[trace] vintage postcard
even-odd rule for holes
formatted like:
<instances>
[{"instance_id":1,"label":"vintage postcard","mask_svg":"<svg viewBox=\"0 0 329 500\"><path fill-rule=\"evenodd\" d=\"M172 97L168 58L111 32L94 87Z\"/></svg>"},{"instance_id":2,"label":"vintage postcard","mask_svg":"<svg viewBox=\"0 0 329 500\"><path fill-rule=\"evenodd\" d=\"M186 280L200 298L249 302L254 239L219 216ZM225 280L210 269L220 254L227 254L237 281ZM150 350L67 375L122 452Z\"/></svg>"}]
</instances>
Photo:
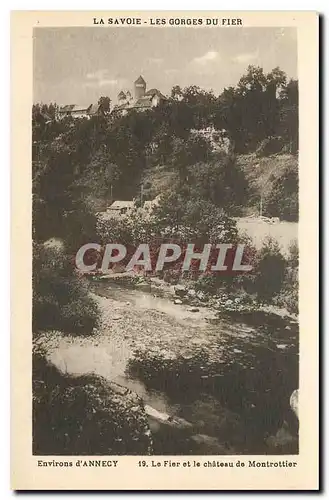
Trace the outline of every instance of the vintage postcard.
<instances>
[{"instance_id":1,"label":"vintage postcard","mask_svg":"<svg viewBox=\"0 0 329 500\"><path fill-rule=\"evenodd\" d=\"M24 490L318 490L318 482L318 88L318 14L310 12L58 12L12 12L12 348L12 489Z\"/></svg>"}]
</instances>

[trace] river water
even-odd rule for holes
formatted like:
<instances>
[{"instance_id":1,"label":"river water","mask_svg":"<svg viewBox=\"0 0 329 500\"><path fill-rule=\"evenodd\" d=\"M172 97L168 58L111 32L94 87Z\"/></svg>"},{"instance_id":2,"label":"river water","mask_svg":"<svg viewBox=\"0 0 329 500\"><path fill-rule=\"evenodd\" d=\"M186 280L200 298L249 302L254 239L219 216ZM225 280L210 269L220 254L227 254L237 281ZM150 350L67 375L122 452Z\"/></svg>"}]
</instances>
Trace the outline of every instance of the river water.
<instances>
[{"instance_id":1,"label":"river water","mask_svg":"<svg viewBox=\"0 0 329 500\"><path fill-rule=\"evenodd\" d=\"M276 451L267 444L283 426L291 425L291 411L289 407L289 396L298 386L298 333L295 327L281 322L277 324L261 323L251 325L239 320L217 318L215 312L205 307L191 313L186 305L173 305L172 300L156 296L148 291L124 288L105 280L91 283L92 291L102 311L102 322L98 333L88 338L63 337L55 343L50 351L50 360L63 371L74 374L96 373L136 392L146 404L157 412L182 419L192 425L188 431L164 425L151 418L150 424L155 437L155 454L235 454L272 453ZM178 379L175 389L155 384L132 375L127 368L135 350L140 348L147 349L149 345L150 350L160 347L172 354L186 348L197 349L201 346L214 350L225 348L225 368L219 376L210 380L206 378L199 386L180 386Z\"/></svg>"}]
</instances>

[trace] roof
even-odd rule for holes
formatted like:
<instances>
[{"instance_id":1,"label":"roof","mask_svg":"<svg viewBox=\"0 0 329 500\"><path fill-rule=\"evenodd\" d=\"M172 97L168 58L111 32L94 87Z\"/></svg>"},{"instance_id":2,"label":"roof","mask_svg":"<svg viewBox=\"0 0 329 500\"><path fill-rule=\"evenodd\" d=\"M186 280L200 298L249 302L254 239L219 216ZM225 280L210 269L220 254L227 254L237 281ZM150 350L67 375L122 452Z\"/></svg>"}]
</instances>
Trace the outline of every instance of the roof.
<instances>
[{"instance_id":1,"label":"roof","mask_svg":"<svg viewBox=\"0 0 329 500\"><path fill-rule=\"evenodd\" d=\"M142 84L146 85L146 83L142 76L139 76L135 82L133 83L138 84Z\"/></svg>"},{"instance_id":2,"label":"roof","mask_svg":"<svg viewBox=\"0 0 329 500\"><path fill-rule=\"evenodd\" d=\"M149 96L154 97L152 96L156 95L164 99L165 99L165 97L158 89L154 88L149 90L145 93L145 96Z\"/></svg>"},{"instance_id":3,"label":"roof","mask_svg":"<svg viewBox=\"0 0 329 500\"><path fill-rule=\"evenodd\" d=\"M69 104L64 106L59 109L59 112L64 112L62 113L71 112L88 111L92 106L92 104L88 105L89 106L73 104Z\"/></svg>"},{"instance_id":4,"label":"roof","mask_svg":"<svg viewBox=\"0 0 329 500\"><path fill-rule=\"evenodd\" d=\"M101 110L101 106L98 104L93 104L88 111L89 114L96 114Z\"/></svg>"},{"instance_id":5,"label":"roof","mask_svg":"<svg viewBox=\"0 0 329 500\"><path fill-rule=\"evenodd\" d=\"M118 201L114 201L111 206L109 206L107 210L120 210L124 208L133 208L134 206L134 201L128 201L116 200Z\"/></svg>"},{"instance_id":6,"label":"roof","mask_svg":"<svg viewBox=\"0 0 329 500\"><path fill-rule=\"evenodd\" d=\"M129 104L123 103L123 104L115 106L112 111L121 110L128 109L130 108Z\"/></svg>"},{"instance_id":7,"label":"roof","mask_svg":"<svg viewBox=\"0 0 329 500\"><path fill-rule=\"evenodd\" d=\"M127 109L128 110L135 109L148 108L152 108L152 104L151 99L152 101L152 96L145 96L138 99L138 100L131 103L125 103L120 105L115 108L118 110L123 110Z\"/></svg>"},{"instance_id":8,"label":"roof","mask_svg":"<svg viewBox=\"0 0 329 500\"><path fill-rule=\"evenodd\" d=\"M152 102L151 104L152 96L145 96L140 98L135 102L131 104L132 109L133 108L145 108L152 107Z\"/></svg>"}]
</instances>

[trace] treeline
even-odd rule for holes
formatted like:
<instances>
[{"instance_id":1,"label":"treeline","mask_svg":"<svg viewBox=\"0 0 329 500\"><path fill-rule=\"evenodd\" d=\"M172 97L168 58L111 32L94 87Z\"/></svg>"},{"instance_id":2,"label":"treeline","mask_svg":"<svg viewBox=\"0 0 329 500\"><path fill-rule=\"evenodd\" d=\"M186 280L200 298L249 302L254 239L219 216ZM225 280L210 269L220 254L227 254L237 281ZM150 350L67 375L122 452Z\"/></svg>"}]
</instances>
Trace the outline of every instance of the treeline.
<instances>
[{"instance_id":1,"label":"treeline","mask_svg":"<svg viewBox=\"0 0 329 500\"><path fill-rule=\"evenodd\" d=\"M144 140L157 140L164 135L186 139L191 129L197 129L213 126L219 130L225 129L236 153L243 153L254 151L265 139L274 138L280 138L284 147L291 153L295 153L298 149L298 81L293 79L288 80L286 75L281 69L277 68L266 74L261 67L249 66L245 75L241 77L236 87L225 88L223 92L217 97L212 91L206 91L194 85L184 88L177 86L173 87L170 98L147 119L142 120L145 127L136 137L141 139L141 134ZM37 104L33 108L33 120L36 125L49 117L54 118L58 107L56 104L44 105ZM110 102L109 97L101 97L98 102L102 107L106 100L106 110L112 109L115 118L115 107ZM142 113L144 118L147 113Z\"/></svg>"},{"instance_id":2,"label":"treeline","mask_svg":"<svg viewBox=\"0 0 329 500\"><path fill-rule=\"evenodd\" d=\"M89 220L92 226L90 213L104 209L111 199L132 199L139 196L145 172L159 165L165 165L167 169L177 174L177 179L172 189L210 201L232 215L240 215L245 207L255 198L244 171L237 164L235 160L237 154L255 151L261 156L282 151L296 153L298 148L298 83L293 80L287 81L286 75L277 68L267 74L260 68L250 66L235 88L226 88L219 97L194 86L183 89L177 86L172 89L170 98L157 108L141 113L132 111L123 117L114 107L110 114L95 116L89 119L55 119L57 105L34 105L32 112L33 154L34 233L36 240L44 240L51 236L62 236L75 225L80 240L84 239ZM298 176L287 171L283 184L278 186L264 215L281 216L280 207L287 193L298 191ZM213 127L230 140L229 151L214 151L208 138L192 131ZM283 216L289 220L296 220L298 213L298 205L290 214L289 205ZM83 228L79 222L83 213ZM89 242L91 228L87 228Z\"/></svg>"}]
</instances>

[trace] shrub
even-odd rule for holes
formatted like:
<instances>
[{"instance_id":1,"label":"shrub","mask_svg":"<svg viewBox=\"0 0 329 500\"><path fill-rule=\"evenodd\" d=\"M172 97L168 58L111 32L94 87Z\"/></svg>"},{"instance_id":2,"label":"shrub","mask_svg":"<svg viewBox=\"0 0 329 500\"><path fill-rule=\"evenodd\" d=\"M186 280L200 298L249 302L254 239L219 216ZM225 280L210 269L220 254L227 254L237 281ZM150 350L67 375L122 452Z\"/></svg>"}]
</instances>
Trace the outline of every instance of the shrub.
<instances>
[{"instance_id":1,"label":"shrub","mask_svg":"<svg viewBox=\"0 0 329 500\"><path fill-rule=\"evenodd\" d=\"M284 144L284 140L280 137L271 137L263 140L258 147L256 151L257 156L269 156L269 155L278 153L282 151Z\"/></svg>"},{"instance_id":2,"label":"shrub","mask_svg":"<svg viewBox=\"0 0 329 500\"><path fill-rule=\"evenodd\" d=\"M142 455L150 453L152 445L147 420L141 400L134 394L130 392L121 396L114 392L106 380L101 377L93 375L74 377L61 374L55 367L47 362L42 352L34 352L33 361L33 453L39 455L120 455L133 454Z\"/></svg>"},{"instance_id":3,"label":"shrub","mask_svg":"<svg viewBox=\"0 0 329 500\"><path fill-rule=\"evenodd\" d=\"M298 307L299 297L299 278L298 273L299 255L299 251L297 242L293 242L290 246L289 251L289 256L287 262L287 266L283 286L280 294L278 298L278 305L285 307L289 312L294 314L298 314L299 306Z\"/></svg>"},{"instance_id":4,"label":"shrub","mask_svg":"<svg viewBox=\"0 0 329 500\"><path fill-rule=\"evenodd\" d=\"M203 292L212 294L216 292L218 285L218 277L212 274L206 275L207 274L200 276L196 281L194 285L194 286L197 291L201 291Z\"/></svg>"},{"instance_id":5,"label":"shrub","mask_svg":"<svg viewBox=\"0 0 329 500\"><path fill-rule=\"evenodd\" d=\"M269 303L281 291L284 281L287 263L281 252L278 243L269 237L264 243L262 248L255 258L254 267L253 272L245 276L243 282L244 288L248 291L256 294L257 298L260 302Z\"/></svg>"},{"instance_id":6,"label":"shrub","mask_svg":"<svg viewBox=\"0 0 329 500\"><path fill-rule=\"evenodd\" d=\"M33 267L33 327L34 331L53 329L79 334L90 334L98 322L98 310L96 302L88 295L88 289L85 280L73 274L73 263L62 251L54 248L47 248L43 245L34 244Z\"/></svg>"},{"instance_id":7,"label":"shrub","mask_svg":"<svg viewBox=\"0 0 329 500\"><path fill-rule=\"evenodd\" d=\"M298 221L299 208L298 193L298 171L293 171L289 168L287 168L281 177L279 177L273 185L272 189L265 203L265 211L268 216L279 217L284 220L291 221Z\"/></svg>"},{"instance_id":8,"label":"shrub","mask_svg":"<svg viewBox=\"0 0 329 500\"><path fill-rule=\"evenodd\" d=\"M128 368L128 372L133 376L143 380L149 387L163 390L172 394L178 392L191 390L195 391L196 387L201 385L207 380L217 373L222 370L223 366L221 362L221 351L217 350L216 355L216 359L212 359L210 354L206 349L196 348L193 353L191 352L174 353L164 349L163 351L157 348L145 350L139 349L134 352L134 357L129 361Z\"/></svg>"}]
</instances>

